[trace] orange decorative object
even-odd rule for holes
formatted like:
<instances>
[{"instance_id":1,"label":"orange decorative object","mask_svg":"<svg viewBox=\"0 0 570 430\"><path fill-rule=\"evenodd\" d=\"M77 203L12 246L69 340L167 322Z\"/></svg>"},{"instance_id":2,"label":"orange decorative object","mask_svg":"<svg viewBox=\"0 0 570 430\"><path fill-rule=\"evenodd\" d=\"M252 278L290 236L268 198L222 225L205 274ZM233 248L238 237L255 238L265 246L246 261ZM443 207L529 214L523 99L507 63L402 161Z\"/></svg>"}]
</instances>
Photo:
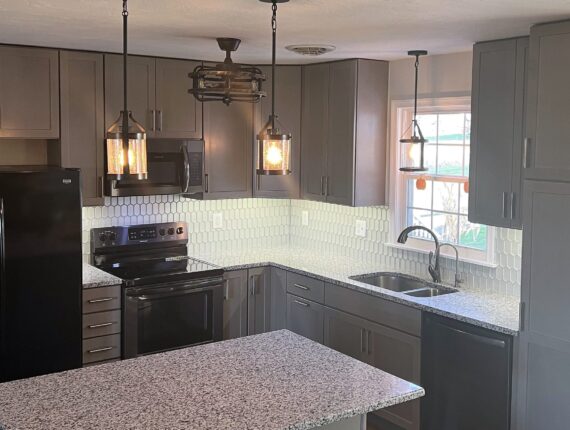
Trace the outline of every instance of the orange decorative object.
<instances>
[{"instance_id":1,"label":"orange decorative object","mask_svg":"<svg viewBox=\"0 0 570 430\"><path fill-rule=\"evenodd\" d=\"M416 188L419 190L425 190L427 185L426 179L422 177L421 177L416 180Z\"/></svg>"},{"instance_id":2,"label":"orange decorative object","mask_svg":"<svg viewBox=\"0 0 570 430\"><path fill-rule=\"evenodd\" d=\"M465 193L469 193L469 182L464 182L463 185L464 191Z\"/></svg>"}]
</instances>

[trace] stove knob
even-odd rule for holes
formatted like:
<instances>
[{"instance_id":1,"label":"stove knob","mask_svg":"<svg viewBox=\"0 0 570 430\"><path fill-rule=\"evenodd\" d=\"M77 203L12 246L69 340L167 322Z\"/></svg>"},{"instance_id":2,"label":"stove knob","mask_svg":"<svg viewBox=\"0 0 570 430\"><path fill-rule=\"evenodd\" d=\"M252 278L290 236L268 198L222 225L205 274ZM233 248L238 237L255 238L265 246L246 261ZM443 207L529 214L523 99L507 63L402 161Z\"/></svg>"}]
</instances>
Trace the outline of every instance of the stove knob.
<instances>
[{"instance_id":1,"label":"stove knob","mask_svg":"<svg viewBox=\"0 0 570 430\"><path fill-rule=\"evenodd\" d=\"M178 235L179 234L182 234L184 231L183 227L178 227L176 231Z\"/></svg>"},{"instance_id":2,"label":"stove knob","mask_svg":"<svg viewBox=\"0 0 570 430\"><path fill-rule=\"evenodd\" d=\"M164 236L166 233L165 229L161 228L159 231L159 235L162 236Z\"/></svg>"},{"instance_id":3,"label":"stove knob","mask_svg":"<svg viewBox=\"0 0 570 430\"><path fill-rule=\"evenodd\" d=\"M109 240L114 241L115 241L116 237L116 233L112 232L111 232L108 234Z\"/></svg>"},{"instance_id":4,"label":"stove knob","mask_svg":"<svg viewBox=\"0 0 570 430\"><path fill-rule=\"evenodd\" d=\"M99 236L99 240L102 242L105 242L107 238L105 233L101 233Z\"/></svg>"},{"instance_id":5,"label":"stove knob","mask_svg":"<svg viewBox=\"0 0 570 430\"><path fill-rule=\"evenodd\" d=\"M168 235L174 235L175 231L175 229L173 228L169 228L168 231Z\"/></svg>"}]
</instances>

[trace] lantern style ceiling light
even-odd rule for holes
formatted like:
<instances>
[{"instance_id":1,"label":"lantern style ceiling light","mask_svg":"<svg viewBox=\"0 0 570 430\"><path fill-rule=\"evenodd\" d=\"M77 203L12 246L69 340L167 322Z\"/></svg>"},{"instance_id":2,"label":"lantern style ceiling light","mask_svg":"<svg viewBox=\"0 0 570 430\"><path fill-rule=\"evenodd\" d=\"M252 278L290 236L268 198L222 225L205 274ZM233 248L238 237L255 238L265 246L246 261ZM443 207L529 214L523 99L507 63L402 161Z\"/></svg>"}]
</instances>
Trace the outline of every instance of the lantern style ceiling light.
<instances>
[{"instance_id":1,"label":"lantern style ceiling light","mask_svg":"<svg viewBox=\"0 0 570 430\"><path fill-rule=\"evenodd\" d=\"M291 168L290 164L291 156L291 134L284 131L277 125L277 116L275 112L276 93L275 89L276 73L276 40L277 22L276 18L277 10L277 3L284 3L290 0L259 0L265 3L272 3L272 17L271 21L272 35L272 94L271 113L268 121L257 136L258 146L257 175L286 175L291 174Z\"/></svg>"},{"instance_id":2,"label":"lantern style ceiling light","mask_svg":"<svg viewBox=\"0 0 570 430\"><path fill-rule=\"evenodd\" d=\"M223 63L219 63L214 66L204 65L197 66L189 75L193 82L193 86L188 92L201 102L220 101L229 106L232 102L243 102L258 103L266 94L262 89L262 83L266 78L260 69L254 66L235 64L231 58L231 52L235 52L241 43L241 39L229 38L216 38L220 49L226 52L226 57Z\"/></svg>"},{"instance_id":3,"label":"lantern style ceiling light","mask_svg":"<svg viewBox=\"0 0 570 430\"><path fill-rule=\"evenodd\" d=\"M403 146L405 156L401 157L406 164L406 165L400 167L399 171L408 172L423 172L428 171L424 164L424 145L428 142L424 137L420 127L417 121L417 110L418 88L419 57L427 54L428 52L424 50L414 50L408 51L408 55L415 57L415 79L414 102L414 110L412 122L404 134L411 130L412 134L410 138L401 138L400 142Z\"/></svg>"},{"instance_id":4,"label":"lantern style ceiling light","mask_svg":"<svg viewBox=\"0 0 570 430\"><path fill-rule=\"evenodd\" d=\"M120 180L124 176L131 177L135 177L140 180L147 179L148 174L147 163L146 134L144 127L133 118L132 113L128 111L127 98L127 21L128 15L127 0L123 0L123 98L123 109L120 113L118 118L110 127L107 131L106 140L107 164L107 175L114 179Z\"/></svg>"}]
</instances>

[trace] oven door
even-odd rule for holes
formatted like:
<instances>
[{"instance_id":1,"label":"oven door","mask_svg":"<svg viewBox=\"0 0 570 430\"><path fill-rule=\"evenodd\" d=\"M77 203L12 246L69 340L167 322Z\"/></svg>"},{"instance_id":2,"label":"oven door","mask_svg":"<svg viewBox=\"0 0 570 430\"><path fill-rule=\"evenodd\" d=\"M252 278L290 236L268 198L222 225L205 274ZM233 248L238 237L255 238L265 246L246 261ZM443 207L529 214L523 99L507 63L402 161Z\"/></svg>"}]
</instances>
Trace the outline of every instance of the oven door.
<instances>
[{"instance_id":1,"label":"oven door","mask_svg":"<svg viewBox=\"0 0 570 430\"><path fill-rule=\"evenodd\" d=\"M160 285L149 287L131 287L125 289L124 312L124 335L123 344L124 358L132 358L137 356L222 340L222 314L223 306L222 277L196 280L181 283Z\"/></svg>"}]
</instances>

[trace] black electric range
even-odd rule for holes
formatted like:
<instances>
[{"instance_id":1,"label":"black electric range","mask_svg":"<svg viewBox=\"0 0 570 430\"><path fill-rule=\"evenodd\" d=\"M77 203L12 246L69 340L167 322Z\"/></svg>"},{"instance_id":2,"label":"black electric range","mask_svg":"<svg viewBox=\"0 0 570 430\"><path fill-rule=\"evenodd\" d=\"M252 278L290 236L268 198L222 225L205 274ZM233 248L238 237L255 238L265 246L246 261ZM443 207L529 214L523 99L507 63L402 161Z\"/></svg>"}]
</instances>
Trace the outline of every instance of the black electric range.
<instances>
[{"instance_id":1,"label":"black electric range","mask_svg":"<svg viewBox=\"0 0 570 430\"><path fill-rule=\"evenodd\" d=\"M177 222L91 229L91 261L94 266L123 279L123 354L125 358L221 340L223 319L223 269L219 267L188 256L188 228L185 222Z\"/></svg>"}]
</instances>

